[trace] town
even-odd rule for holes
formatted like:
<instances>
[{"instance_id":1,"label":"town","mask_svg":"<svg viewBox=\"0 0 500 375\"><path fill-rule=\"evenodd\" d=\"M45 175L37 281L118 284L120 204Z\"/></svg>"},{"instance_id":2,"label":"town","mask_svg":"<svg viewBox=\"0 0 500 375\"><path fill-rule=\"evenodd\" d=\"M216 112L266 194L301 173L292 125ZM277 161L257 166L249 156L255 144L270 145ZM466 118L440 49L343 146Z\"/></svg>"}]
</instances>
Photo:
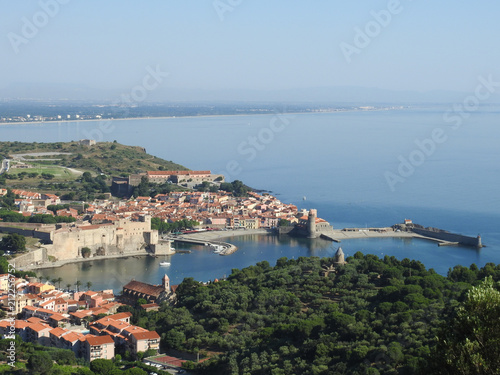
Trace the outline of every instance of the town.
<instances>
[{"instance_id":1,"label":"town","mask_svg":"<svg viewBox=\"0 0 500 375\"><path fill-rule=\"evenodd\" d=\"M245 196L237 197L225 191L209 192L187 191L158 194L154 197L140 196L130 199L103 199L87 203L82 202L64 207L59 197L53 194L42 194L34 192L13 189L12 193L16 195L15 202L16 209L24 217L35 217L39 215L67 218L69 222L47 223L42 222L10 223L5 220L0 224L0 229L4 232L31 236L40 240L40 244L31 251L16 258L17 267L32 269L48 261L67 261L84 258L146 254L171 254L170 242L162 239L163 233L168 226L177 223L189 223L193 231L209 231L235 229L245 230L254 229L272 229L282 225L298 224L308 218L305 210L298 210L295 205L283 203L273 196L266 193L260 194L249 191ZM188 171L181 176L198 176L199 182L210 175L209 171ZM147 172L148 176L158 179L158 174L167 175L171 172ZM0 194L6 195L8 190L2 189Z\"/></svg>"},{"instance_id":2,"label":"town","mask_svg":"<svg viewBox=\"0 0 500 375\"><path fill-rule=\"evenodd\" d=\"M15 320L7 319L0 321L0 335L4 338L12 338L17 334L25 341L73 351L76 357L84 358L88 362L98 359L112 359L119 353L134 359L141 358L146 353L153 355L158 353L160 348L160 336L155 332L130 324L131 312L116 312L121 305L139 306L146 311L158 310L161 302L175 299L175 286L170 286L169 278L165 274L161 285L151 285L133 280L123 287L121 298L114 295L113 290L93 291L81 291L77 290L61 289L48 281L44 283L31 277L16 278L3 273L0 277L0 288L3 294L0 298L0 306L11 314L17 316ZM7 290L12 291L11 283L15 289L14 305L10 300L13 294L7 295Z\"/></svg>"},{"instance_id":3,"label":"town","mask_svg":"<svg viewBox=\"0 0 500 375\"><path fill-rule=\"evenodd\" d=\"M172 254L171 240L164 240L165 232L173 231L176 223L188 223L189 227L181 233L211 231L275 229L281 225L296 224L305 228L309 216L305 210L298 210L295 205L283 203L275 197L267 193L260 194L250 191L241 196L220 190L214 192L182 191L124 199L112 197L89 202L65 203L58 195L17 189L0 189L0 196L14 195L15 214L28 219L27 222L9 221L7 217L2 218L0 232L31 237L39 242L22 252L7 252L20 271L52 266L57 263L125 256ZM62 278L44 281L34 277L14 277L4 273L0 278L0 308L16 317L15 321L7 319L0 322L0 334L5 338L19 335L24 341L71 350L79 357L89 361L114 358L116 354L142 359L143 353L156 354L160 351L160 336L155 332L130 324L131 313L117 310L122 306L140 307L146 311L158 310L162 302L175 303L177 285L171 285L166 273L160 285L152 285L133 280L126 284L118 297L112 290L90 291L91 283L87 283L87 291L81 291L81 283L75 284L75 291L69 283L64 290L60 288ZM188 181L195 185L224 180L208 171L149 171L140 175L128 177L126 185L132 180L140 181L145 177L152 183L163 183L167 180L177 184ZM315 223L327 222L314 216ZM15 289L15 300L12 299L11 289ZM52 222L47 218L58 218L57 222ZM42 216L43 220L28 220Z\"/></svg>"}]
</instances>

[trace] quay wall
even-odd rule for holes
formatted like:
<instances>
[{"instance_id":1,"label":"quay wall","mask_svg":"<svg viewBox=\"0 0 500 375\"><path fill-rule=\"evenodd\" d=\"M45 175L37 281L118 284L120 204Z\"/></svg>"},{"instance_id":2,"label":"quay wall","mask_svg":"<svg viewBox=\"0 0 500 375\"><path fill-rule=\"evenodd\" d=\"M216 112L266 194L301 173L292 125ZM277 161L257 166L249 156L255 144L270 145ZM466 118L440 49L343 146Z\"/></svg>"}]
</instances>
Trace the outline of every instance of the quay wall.
<instances>
[{"instance_id":1,"label":"quay wall","mask_svg":"<svg viewBox=\"0 0 500 375\"><path fill-rule=\"evenodd\" d=\"M463 245L478 247L481 247L482 245L480 238L467 236L444 231L436 231L427 229L417 228L411 228L410 230L415 233L428 237L437 239L449 242L456 242Z\"/></svg>"}]
</instances>

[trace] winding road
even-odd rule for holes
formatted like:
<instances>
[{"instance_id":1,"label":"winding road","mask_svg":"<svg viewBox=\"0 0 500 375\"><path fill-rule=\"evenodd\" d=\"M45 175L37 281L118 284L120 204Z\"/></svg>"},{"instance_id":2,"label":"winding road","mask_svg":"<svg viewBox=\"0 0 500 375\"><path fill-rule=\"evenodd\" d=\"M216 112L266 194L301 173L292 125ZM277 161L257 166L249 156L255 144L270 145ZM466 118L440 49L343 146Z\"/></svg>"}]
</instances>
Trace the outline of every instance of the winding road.
<instances>
[{"instance_id":1,"label":"winding road","mask_svg":"<svg viewBox=\"0 0 500 375\"><path fill-rule=\"evenodd\" d=\"M0 174L2 174L9 171L10 165L10 159L5 159L2 161L2 165L0 170Z\"/></svg>"}]
</instances>

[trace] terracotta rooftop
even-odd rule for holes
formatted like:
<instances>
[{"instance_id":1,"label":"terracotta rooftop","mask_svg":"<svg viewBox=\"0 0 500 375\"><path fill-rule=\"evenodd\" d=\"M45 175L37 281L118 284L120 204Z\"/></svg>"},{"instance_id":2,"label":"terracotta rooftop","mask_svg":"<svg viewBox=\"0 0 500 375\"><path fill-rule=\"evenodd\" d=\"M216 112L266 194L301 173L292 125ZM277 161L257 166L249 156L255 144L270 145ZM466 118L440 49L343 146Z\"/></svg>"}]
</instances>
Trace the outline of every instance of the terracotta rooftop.
<instances>
[{"instance_id":1,"label":"terracotta rooftop","mask_svg":"<svg viewBox=\"0 0 500 375\"><path fill-rule=\"evenodd\" d=\"M118 313L113 315L109 315L107 318L113 319L115 320L119 320L126 319L132 317L132 313L128 312L121 312L123 313Z\"/></svg>"},{"instance_id":2,"label":"terracotta rooftop","mask_svg":"<svg viewBox=\"0 0 500 375\"><path fill-rule=\"evenodd\" d=\"M160 295L164 290L165 289L161 286L157 286L133 280L127 284L123 287L124 290L128 289L129 290L140 293L155 297L159 297Z\"/></svg>"},{"instance_id":3,"label":"terracotta rooftop","mask_svg":"<svg viewBox=\"0 0 500 375\"><path fill-rule=\"evenodd\" d=\"M92 346L99 346L105 344L114 344L114 341L111 336L107 335L103 336L96 336L88 335L86 338L87 342Z\"/></svg>"},{"instance_id":4,"label":"terracotta rooftop","mask_svg":"<svg viewBox=\"0 0 500 375\"><path fill-rule=\"evenodd\" d=\"M160 337L156 331L148 331L146 332L138 332L132 333L130 334L136 338L136 340L157 339L160 339Z\"/></svg>"},{"instance_id":5,"label":"terracotta rooftop","mask_svg":"<svg viewBox=\"0 0 500 375\"><path fill-rule=\"evenodd\" d=\"M211 171L148 171L147 174L149 175L156 176L177 175L196 175L207 174L211 174Z\"/></svg>"},{"instance_id":6,"label":"terracotta rooftop","mask_svg":"<svg viewBox=\"0 0 500 375\"><path fill-rule=\"evenodd\" d=\"M69 342L73 342L72 343L77 341L84 336L81 333L73 331L70 331L69 333L63 336L63 339Z\"/></svg>"},{"instance_id":7,"label":"terracotta rooftop","mask_svg":"<svg viewBox=\"0 0 500 375\"><path fill-rule=\"evenodd\" d=\"M38 332L42 331L46 329L50 329L51 327L45 324L39 323L33 323L35 324L30 324L29 328L33 330L34 331Z\"/></svg>"},{"instance_id":8,"label":"terracotta rooftop","mask_svg":"<svg viewBox=\"0 0 500 375\"><path fill-rule=\"evenodd\" d=\"M16 329L20 329L25 328L31 325L30 323L20 320L15 320L15 325L14 325ZM10 320L2 320L4 321L0 321L0 327L5 328L10 327L11 323Z\"/></svg>"},{"instance_id":9,"label":"terracotta rooftop","mask_svg":"<svg viewBox=\"0 0 500 375\"><path fill-rule=\"evenodd\" d=\"M33 317L31 317L27 319L27 322L32 323L40 323L45 322L45 321L39 318Z\"/></svg>"},{"instance_id":10,"label":"terracotta rooftop","mask_svg":"<svg viewBox=\"0 0 500 375\"><path fill-rule=\"evenodd\" d=\"M58 327L53 329L49 332L49 333L57 337L61 337L64 333L68 332L68 330Z\"/></svg>"}]
</instances>

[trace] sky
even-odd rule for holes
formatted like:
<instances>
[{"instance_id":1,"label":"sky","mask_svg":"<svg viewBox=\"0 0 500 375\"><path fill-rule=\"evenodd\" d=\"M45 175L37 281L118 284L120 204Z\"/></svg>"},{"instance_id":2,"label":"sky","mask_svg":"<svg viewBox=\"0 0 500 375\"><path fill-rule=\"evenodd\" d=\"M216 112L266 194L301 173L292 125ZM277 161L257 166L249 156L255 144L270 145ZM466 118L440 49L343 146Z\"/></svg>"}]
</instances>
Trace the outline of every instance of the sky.
<instances>
[{"instance_id":1,"label":"sky","mask_svg":"<svg viewBox=\"0 0 500 375\"><path fill-rule=\"evenodd\" d=\"M473 1L457 0L427 1L421 0L357 1L319 0L312 2L293 0L150 0L144 2L125 0L55 0L21 1L0 0L0 89L11 88L19 84L83 86L99 90L130 90L142 82L149 68L164 72L160 83L163 88L198 90L280 90L347 86L424 92L438 90L469 92L476 87L479 76L500 78L500 51L498 47L500 2L492 0Z\"/></svg>"}]
</instances>

